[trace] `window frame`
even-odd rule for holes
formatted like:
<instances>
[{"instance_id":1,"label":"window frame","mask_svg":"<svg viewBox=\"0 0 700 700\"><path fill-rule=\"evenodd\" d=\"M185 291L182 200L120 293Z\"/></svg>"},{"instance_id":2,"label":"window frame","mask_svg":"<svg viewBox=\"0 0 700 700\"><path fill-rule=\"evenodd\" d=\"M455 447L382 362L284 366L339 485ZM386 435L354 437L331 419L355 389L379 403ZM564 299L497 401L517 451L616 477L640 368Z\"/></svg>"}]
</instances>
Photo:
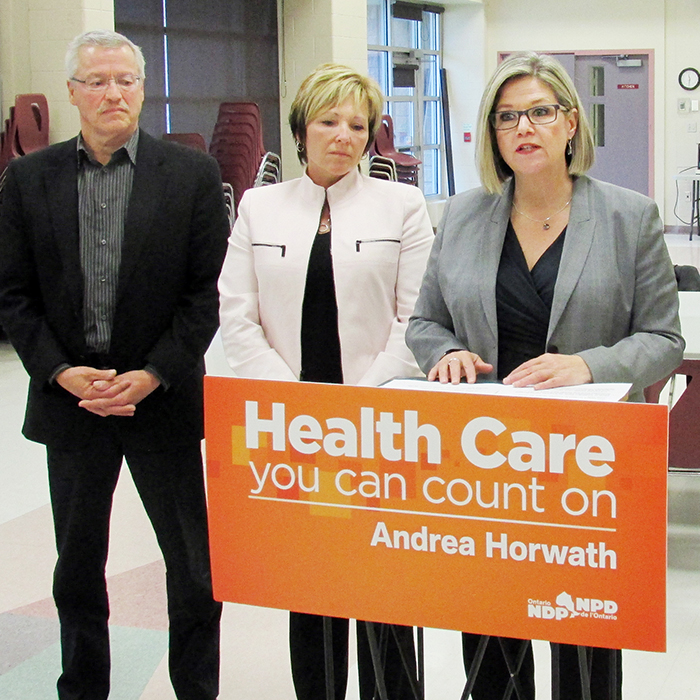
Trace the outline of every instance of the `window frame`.
<instances>
[{"instance_id":1,"label":"window frame","mask_svg":"<svg viewBox=\"0 0 700 700\"><path fill-rule=\"evenodd\" d=\"M368 64L371 76L377 79L385 94L386 112L394 118L398 105L408 103L412 105L412 135L409 143L395 143L397 151L408 153L422 161L418 171L419 186L427 198L443 198L446 184L445 169L445 151L440 80L440 71L442 67L443 27L442 16L443 8L422 3L415 5L422 11L421 21L392 17L392 0L381 0L373 6L381 5L380 26L368 27L368 37L383 38L384 44L368 44ZM411 94L396 94L396 91L411 90L406 88L395 88L393 84L393 69L396 54L418 61L415 84ZM394 22L398 20L414 24L410 41L414 46L410 47L393 43ZM433 105L436 122L433 132L435 143L428 143L425 137L425 115L429 105ZM425 95L425 84L428 62L434 62L435 95ZM438 26L431 34L435 41L435 48L425 48L426 20L434 22ZM374 21L368 11L368 23ZM383 60L375 60L381 54L385 55ZM428 179L425 173L429 166L430 170ZM382 76L376 71L384 71ZM430 191L426 193L426 187L430 187Z\"/></svg>"}]
</instances>

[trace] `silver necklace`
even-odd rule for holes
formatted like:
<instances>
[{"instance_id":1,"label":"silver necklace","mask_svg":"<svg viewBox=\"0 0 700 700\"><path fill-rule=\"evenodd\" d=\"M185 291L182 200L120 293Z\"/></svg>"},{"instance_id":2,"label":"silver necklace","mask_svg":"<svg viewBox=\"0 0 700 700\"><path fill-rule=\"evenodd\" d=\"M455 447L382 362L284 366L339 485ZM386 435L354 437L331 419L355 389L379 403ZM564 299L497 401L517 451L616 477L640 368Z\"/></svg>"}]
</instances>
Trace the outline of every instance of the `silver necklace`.
<instances>
[{"instance_id":1,"label":"silver necklace","mask_svg":"<svg viewBox=\"0 0 700 700\"><path fill-rule=\"evenodd\" d=\"M542 220L536 219L519 210L513 200L512 206L516 212L528 219L534 222L541 223L543 226L543 230L549 230L550 228L549 220L563 211L568 207L571 202L571 199L565 203L565 204L562 208L548 217Z\"/></svg>"}]
</instances>

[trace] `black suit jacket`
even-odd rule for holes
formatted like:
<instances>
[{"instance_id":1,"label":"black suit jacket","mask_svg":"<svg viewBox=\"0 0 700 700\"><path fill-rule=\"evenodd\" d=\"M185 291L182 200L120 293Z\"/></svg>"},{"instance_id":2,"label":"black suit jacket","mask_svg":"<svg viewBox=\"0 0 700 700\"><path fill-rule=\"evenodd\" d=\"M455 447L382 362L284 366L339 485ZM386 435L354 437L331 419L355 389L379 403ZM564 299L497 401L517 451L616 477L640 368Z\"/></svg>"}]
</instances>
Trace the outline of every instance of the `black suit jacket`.
<instances>
[{"instance_id":1,"label":"black suit jacket","mask_svg":"<svg viewBox=\"0 0 700 700\"><path fill-rule=\"evenodd\" d=\"M134 417L99 417L78 406L78 399L48 380L59 364L89 365L83 325L83 285L79 248L76 138L13 161L9 166L0 215L0 319L31 378L24 428L25 437L57 448L83 445L109 421L121 431L125 443L137 449L160 450L202 439L202 396L203 356L218 324L218 297L216 284L225 251L229 228L217 164L209 156L188 148L155 139L140 132L132 192L127 213L108 366L122 372L153 365L165 383L138 405Z\"/></svg>"}]
</instances>

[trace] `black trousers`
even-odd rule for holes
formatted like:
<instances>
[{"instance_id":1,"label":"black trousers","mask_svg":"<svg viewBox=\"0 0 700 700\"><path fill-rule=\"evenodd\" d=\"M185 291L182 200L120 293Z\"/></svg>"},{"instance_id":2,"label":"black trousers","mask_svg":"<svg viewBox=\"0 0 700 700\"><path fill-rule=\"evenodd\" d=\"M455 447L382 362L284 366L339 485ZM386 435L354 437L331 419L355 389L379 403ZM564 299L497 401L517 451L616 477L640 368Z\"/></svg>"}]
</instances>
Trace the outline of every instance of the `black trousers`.
<instances>
[{"instance_id":1,"label":"black trousers","mask_svg":"<svg viewBox=\"0 0 700 700\"><path fill-rule=\"evenodd\" d=\"M590 647L586 647L588 657L591 693L592 700L621 700L621 651ZM497 637L491 637L480 667L472 694L473 700L502 700L510 675ZM561 700L581 700L582 694L578 655L578 648L572 645L552 644L558 651L559 657L558 668L553 655L552 662L552 677L559 676ZM520 671L520 681L526 700L535 700L534 668L534 659L530 641ZM462 640L465 668L467 672L475 656L480 635L463 633ZM507 638L500 638L512 658L516 659L522 640ZM610 664L611 652L615 655L618 673L614 674ZM511 698L517 697L513 691Z\"/></svg>"},{"instance_id":2,"label":"black trousers","mask_svg":"<svg viewBox=\"0 0 700 700\"><path fill-rule=\"evenodd\" d=\"M59 700L107 700L110 684L110 657L108 627L109 607L105 580L109 527L113 494L124 456L154 530L165 560L169 623L169 669L172 683L178 700L213 700L218 696L219 674L219 628L222 605L213 600L212 594L206 511L200 445L196 444L165 452L133 452L123 447L118 434L105 419L105 430L95 437L88 448L77 451L47 448L50 490L58 555L53 590L60 621L63 671L57 683Z\"/></svg>"},{"instance_id":3,"label":"black trousers","mask_svg":"<svg viewBox=\"0 0 700 700\"><path fill-rule=\"evenodd\" d=\"M326 700L326 691L323 626L323 617L309 614L290 612L290 650L293 681L298 700ZM389 700L415 700L409 678L417 679L413 631L410 627L385 625L376 623L375 627L387 692ZM332 618L333 665L335 693L334 700L345 699L348 674L348 642L349 620L341 618ZM380 697L375 687L376 681L367 634L366 623L357 620L357 631L359 687L361 700L372 700ZM401 650L408 663L408 671L404 666L401 657ZM391 628L396 629L396 636Z\"/></svg>"}]
</instances>

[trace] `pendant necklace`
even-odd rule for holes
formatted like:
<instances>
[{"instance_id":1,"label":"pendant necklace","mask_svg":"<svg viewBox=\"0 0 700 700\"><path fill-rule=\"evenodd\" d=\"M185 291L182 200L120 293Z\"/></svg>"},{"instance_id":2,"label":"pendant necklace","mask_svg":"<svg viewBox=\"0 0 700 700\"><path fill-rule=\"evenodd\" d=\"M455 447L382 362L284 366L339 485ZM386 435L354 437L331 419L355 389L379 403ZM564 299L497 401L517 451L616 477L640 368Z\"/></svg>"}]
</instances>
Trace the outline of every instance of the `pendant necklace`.
<instances>
[{"instance_id":1,"label":"pendant necklace","mask_svg":"<svg viewBox=\"0 0 700 700\"><path fill-rule=\"evenodd\" d=\"M318 229L318 234L328 234L331 230L331 226L330 211L329 207L328 200L326 199L322 208L321 217Z\"/></svg>"},{"instance_id":2,"label":"pendant necklace","mask_svg":"<svg viewBox=\"0 0 700 700\"><path fill-rule=\"evenodd\" d=\"M557 215L563 211L568 207L571 202L571 199L565 203L565 204L562 208L548 217L542 220L536 219L519 210L513 200L512 206L515 211L526 218L532 221L537 223L541 223L545 231L550 229L550 225L549 222L551 218Z\"/></svg>"}]
</instances>

